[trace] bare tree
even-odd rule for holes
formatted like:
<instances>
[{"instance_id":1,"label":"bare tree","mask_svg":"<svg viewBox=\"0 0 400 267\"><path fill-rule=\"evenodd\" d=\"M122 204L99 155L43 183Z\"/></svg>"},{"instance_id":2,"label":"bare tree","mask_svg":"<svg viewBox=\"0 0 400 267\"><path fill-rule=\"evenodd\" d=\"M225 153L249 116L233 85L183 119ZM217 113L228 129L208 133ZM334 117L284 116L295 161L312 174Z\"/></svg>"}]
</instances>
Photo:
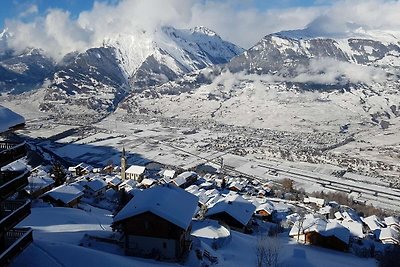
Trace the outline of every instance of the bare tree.
<instances>
[{"instance_id":1,"label":"bare tree","mask_svg":"<svg viewBox=\"0 0 400 267\"><path fill-rule=\"evenodd\" d=\"M265 235L260 235L258 238L257 242L256 251L256 261L257 259L256 266L259 267L278 267L279 265L279 255L281 248L279 241L276 237L269 237Z\"/></svg>"}]
</instances>

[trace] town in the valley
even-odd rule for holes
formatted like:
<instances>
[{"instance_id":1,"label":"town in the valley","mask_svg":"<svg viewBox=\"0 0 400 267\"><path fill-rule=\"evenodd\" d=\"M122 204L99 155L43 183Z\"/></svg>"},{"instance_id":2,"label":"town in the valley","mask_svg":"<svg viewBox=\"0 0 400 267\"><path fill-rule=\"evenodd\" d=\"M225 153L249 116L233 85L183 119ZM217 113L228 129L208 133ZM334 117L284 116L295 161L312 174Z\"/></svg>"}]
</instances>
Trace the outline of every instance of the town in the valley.
<instances>
[{"instance_id":1,"label":"town in the valley","mask_svg":"<svg viewBox=\"0 0 400 267\"><path fill-rule=\"evenodd\" d=\"M95 132L85 135L77 134L67 128L47 130L52 137L38 140L32 137L44 128L29 122L9 109L2 107L0 111L2 139L0 146L1 182L1 228L0 266L29 266L32 262L39 266L83 266L89 264L133 266L283 266L376 266L377 262L389 261L398 256L400 224L398 204L400 200L400 190L369 181L367 176L337 169L321 172L306 170L275 162L250 160L236 154L207 150L199 154L185 149L187 139L174 137L163 141L157 136L140 137L141 131L131 125L119 126L122 130L131 130L137 137L116 130L108 134ZM182 137L197 134L189 129L179 133ZM198 142L197 150L210 145ZM142 147L151 144L147 151Z\"/></svg>"}]
</instances>

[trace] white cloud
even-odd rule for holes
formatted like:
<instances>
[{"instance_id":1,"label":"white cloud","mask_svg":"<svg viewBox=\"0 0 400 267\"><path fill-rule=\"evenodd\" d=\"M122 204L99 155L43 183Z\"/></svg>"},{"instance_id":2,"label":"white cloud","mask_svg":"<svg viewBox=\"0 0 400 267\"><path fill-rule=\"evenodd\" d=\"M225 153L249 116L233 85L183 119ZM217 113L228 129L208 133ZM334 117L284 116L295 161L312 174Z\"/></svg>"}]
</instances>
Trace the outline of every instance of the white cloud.
<instances>
[{"instance_id":1,"label":"white cloud","mask_svg":"<svg viewBox=\"0 0 400 267\"><path fill-rule=\"evenodd\" d=\"M6 21L6 26L15 34L8 45L19 50L31 45L42 48L55 58L59 59L66 53L76 50L81 51L87 48L101 45L105 38L118 33L133 33L139 29L151 31L161 25L170 25L183 28L204 25L216 31L224 38L246 48L250 47L267 34L283 30L303 28L309 25L313 30L323 34L336 34L349 31L349 21L355 25L362 25L366 28L389 30L397 30L400 26L400 22L397 18L400 13L400 3L396 1L374 0L356 1L346 0L334 2L330 5L310 7L277 9L262 11L251 8L237 9L238 1L220 0L199 1L193 0L123 0L115 4L95 3L94 7L89 11L82 12L77 19L72 19L67 11L55 9L47 11L44 17L37 17L29 22L24 22L18 18ZM36 12L33 6L31 14Z\"/></svg>"}]
</instances>

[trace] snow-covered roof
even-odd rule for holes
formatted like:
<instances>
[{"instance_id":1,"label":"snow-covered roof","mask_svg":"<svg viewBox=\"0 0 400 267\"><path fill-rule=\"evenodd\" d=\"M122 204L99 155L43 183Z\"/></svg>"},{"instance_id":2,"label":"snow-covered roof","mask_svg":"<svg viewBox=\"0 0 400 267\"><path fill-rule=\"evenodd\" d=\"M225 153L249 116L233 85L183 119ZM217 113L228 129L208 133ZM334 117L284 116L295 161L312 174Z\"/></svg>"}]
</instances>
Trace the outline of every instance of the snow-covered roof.
<instances>
[{"instance_id":1,"label":"snow-covered roof","mask_svg":"<svg viewBox=\"0 0 400 267\"><path fill-rule=\"evenodd\" d=\"M141 183L141 184L146 186L150 186L156 182L154 179L146 178L142 180Z\"/></svg>"},{"instance_id":2,"label":"snow-covered roof","mask_svg":"<svg viewBox=\"0 0 400 267\"><path fill-rule=\"evenodd\" d=\"M76 166L75 165L75 169L79 167L86 171L91 172L93 171L94 167L86 163L83 162L81 163Z\"/></svg>"},{"instance_id":3,"label":"snow-covered roof","mask_svg":"<svg viewBox=\"0 0 400 267\"><path fill-rule=\"evenodd\" d=\"M385 227L387 228L382 228L379 235L379 240L383 241L381 242L384 243L394 243L398 244L399 242L399 232L394 229L390 227Z\"/></svg>"},{"instance_id":4,"label":"snow-covered roof","mask_svg":"<svg viewBox=\"0 0 400 267\"><path fill-rule=\"evenodd\" d=\"M173 178L175 174L175 170L171 170L167 169L163 171L163 176L166 177L167 177L171 179Z\"/></svg>"},{"instance_id":5,"label":"snow-covered roof","mask_svg":"<svg viewBox=\"0 0 400 267\"><path fill-rule=\"evenodd\" d=\"M251 218L256 208L252 203L246 200L241 196L237 194L233 194L221 199L211 207L207 210L206 216L208 216L220 213L225 212L234 218L242 224L247 225Z\"/></svg>"},{"instance_id":6,"label":"snow-covered roof","mask_svg":"<svg viewBox=\"0 0 400 267\"><path fill-rule=\"evenodd\" d=\"M304 203L313 203L317 205L322 206L325 204L325 200L320 198L312 197L305 197L304 199Z\"/></svg>"},{"instance_id":7,"label":"snow-covered roof","mask_svg":"<svg viewBox=\"0 0 400 267\"><path fill-rule=\"evenodd\" d=\"M107 182L99 178L98 179L94 179L88 182L85 186L89 188L95 192L96 192L106 187L107 186Z\"/></svg>"},{"instance_id":8,"label":"snow-covered roof","mask_svg":"<svg viewBox=\"0 0 400 267\"><path fill-rule=\"evenodd\" d=\"M126 171L126 173L131 174L135 174L140 175L144 173L145 171L145 167L143 166L133 165L129 167Z\"/></svg>"},{"instance_id":9,"label":"snow-covered roof","mask_svg":"<svg viewBox=\"0 0 400 267\"><path fill-rule=\"evenodd\" d=\"M188 171L186 171L178 175L175 179L182 178L186 180L192 176L198 175L195 173L197 172Z\"/></svg>"},{"instance_id":10,"label":"snow-covered roof","mask_svg":"<svg viewBox=\"0 0 400 267\"><path fill-rule=\"evenodd\" d=\"M363 230L363 226L362 223L355 221L349 221L345 220L339 223L349 230L351 235L361 238L365 237L364 236Z\"/></svg>"},{"instance_id":11,"label":"snow-covered roof","mask_svg":"<svg viewBox=\"0 0 400 267\"><path fill-rule=\"evenodd\" d=\"M268 202L261 204L256 208L256 211L259 211L263 210L269 213L270 215L274 211L274 207L272 203Z\"/></svg>"},{"instance_id":12,"label":"snow-covered roof","mask_svg":"<svg viewBox=\"0 0 400 267\"><path fill-rule=\"evenodd\" d=\"M398 218L391 216L389 217L384 218L385 224L388 226L394 225L395 226L400 226L400 223Z\"/></svg>"},{"instance_id":13,"label":"snow-covered roof","mask_svg":"<svg viewBox=\"0 0 400 267\"><path fill-rule=\"evenodd\" d=\"M120 177L115 176L113 177L109 177L111 178L106 179L107 182L115 186L119 185L123 182L122 179L118 178Z\"/></svg>"},{"instance_id":14,"label":"snow-covered roof","mask_svg":"<svg viewBox=\"0 0 400 267\"><path fill-rule=\"evenodd\" d=\"M76 185L73 184L69 185L62 185L51 190L44 195L50 195L53 199L62 201L63 203L67 204L80 197L84 194L83 191L79 185Z\"/></svg>"},{"instance_id":15,"label":"snow-covered roof","mask_svg":"<svg viewBox=\"0 0 400 267\"><path fill-rule=\"evenodd\" d=\"M174 224L183 229L187 229L189 226L197 208L198 198L192 194L180 188L170 185L160 185L142 191L138 191L133 198L114 218L114 222L118 222L145 212L150 212Z\"/></svg>"},{"instance_id":16,"label":"snow-covered roof","mask_svg":"<svg viewBox=\"0 0 400 267\"><path fill-rule=\"evenodd\" d=\"M300 227L300 233L316 232L325 237L334 236L342 241L348 245L350 238L350 231L335 220L330 220L328 221L324 219L319 218L315 218L311 213L305 216L302 224L298 221L295 222L289 233L290 236L296 236L299 232Z\"/></svg>"},{"instance_id":17,"label":"snow-covered roof","mask_svg":"<svg viewBox=\"0 0 400 267\"><path fill-rule=\"evenodd\" d=\"M27 166L25 162L24 161L20 159L21 160L17 160L1 168L2 171L23 171L27 170Z\"/></svg>"},{"instance_id":18,"label":"snow-covered roof","mask_svg":"<svg viewBox=\"0 0 400 267\"><path fill-rule=\"evenodd\" d=\"M367 225L370 229L372 231L382 228L383 225L382 224L379 218L375 215L371 215L371 216L364 218L363 220Z\"/></svg>"},{"instance_id":19,"label":"snow-covered roof","mask_svg":"<svg viewBox=\"0 0 400 267\"><path fill-rule=\"evenodd\" d=\"M12 111L11 110L0 105L0 133L5 132L18 125L26 123L25 122L25 118L20 115Z\"/></svg>"},{"instance_id":20,"label":"snow-covered roof","mask_svg":"<svg viewBox=\"0 0 400 267\"><path fill-rule=\"evenodd\" d=\"M52 178L46 175L44 176L40 176L35 175L28 177L28 179L29 185L25 187L25 191L29 193L30 194L35 192L41 189L50 185L54 184L55 182Z\"/></svg>"}]
</instances>

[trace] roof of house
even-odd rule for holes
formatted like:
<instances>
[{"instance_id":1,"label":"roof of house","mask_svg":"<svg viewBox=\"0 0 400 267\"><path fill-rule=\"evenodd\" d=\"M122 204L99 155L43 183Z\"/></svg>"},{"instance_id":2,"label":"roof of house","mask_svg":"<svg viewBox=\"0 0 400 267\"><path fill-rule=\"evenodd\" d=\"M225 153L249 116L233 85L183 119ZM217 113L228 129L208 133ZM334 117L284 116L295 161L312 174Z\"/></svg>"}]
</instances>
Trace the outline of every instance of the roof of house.
<instances>
[{"instance_id":1,"label":"roof of house","mask_svg":"<svg viewBox=\"0 0 400 267\"><path fill-rule=\"evenodd\" d=\"M382 228L382 223L379 218L375 215L372 215L363 219L364 223L367 224L367 225L370 229L372 231Z\"/></svg>"},{"instance_id":2,"label":"roof of house","mask_svg":"<svg viewBox=\"0 0 400 267\"><path fill-rule=\"evenodd\" d=\"M141 184L146 186L150 186L156 182L154 179L146 178L142 180L141 183Z\"/></svg>"},{"instance_id":3,"label":"roof of house","mask_svg":"<svg viewBox=\"0 0 400 267\"><path fill-rule=\"evenodd\" d=\"M355 221L351 221L345 220L339 223L349 230L351 235L361 238L365 237L364 236L363 230L363 226L362 223Z\"/></svg>"},{"instance_id":4,"label":"roof of house","mask_svg":"<svg viewBox=\"0 0 400 267\"><path fill-rule=\"evenodd\" d=\"M85 170L89 172L93 171L94 167L86 163L83 162L81 163L76 166L75 165L75 169L79 167L83 169L84 170Z\"/></svg>"},{"instance_id":5,"label":"roof of house","mask_svg":"<svg viewBox=\"0 0 400 267\"><path fill-rule=\"evenodd\" d=\"M143 166L133 165L131 166L124 172L130 174L135 174L140 175L144 173L145 171L145 167Z\"/></svg>"},{"instance_id":6,"label":"roof of house","mask_svg":"<svg viewBox=\"0 0 400 267\"><path fill-rule=\"evenodd\" d=\"M118 178L120 177L115 176L113 177L109 177L111 178L106 179L107 182L115 186L119 185L123 182L122 179Z\"/></svg>"},{"instance_id":7,"label":"roof of house","mask_svg":"<svg viewBox=\"0 0 400 267\"><path fill-rule=\"evenodd\" d=\"M12 111L11 110L0 105L0 133L5 132L18 125L26 123L25 122L25 118L20 115Z\"/></svg>"},{"instance_id":8,"label":"roof of house","mask_svg":"<svg viewBox=\"0 0 400 267\"><path fill-rule=\"evenodd\" d=\"M400 225L400 222L398 218L392 216L384 218L385 224L389 226L392 225Z\"/></svg>"},{"instance_id":9,"label":"roof of house","mask_svg":"<svg viewBox=\"0 0 400 267\"><path fill-rule=\"evenodd\" d=\"M171 170L167 169L163 171L163 175L164 177L168 177L172 179L173 178L175 174L175 170Z\"/></svg>"},{"instance_id":10,"label":"roof of house","mask_svg":"<svg viewBox=\"0 0 400 267\"><path fill-rule=\"evenodd\" d=\"M29 177L28 178L29 185L25 187L25 191L30 194L35 192L39 190L55 183L55 181L50 177L46 175L43 176L33 175Z\"/></svg>"},{"instance_id":11,"label":"roof of house","mask_svg":"<svg viewBox=\"0 0 400 267\"><path fill-rule=\"evenodd\" d=\"M146 212L150 212L174 224L183 229L187 229L190 224L197 207L198 197L180 188L170 185L160 185L142 191L138 191L133 198L114 218L114 223L119 222L126 219Z\"/></svg>"},{"instance_id":12,"label":"roof of house","mask_svg":"<svg viewBox=\"0 0 400 267\"><path fill-rule=\"evenodd\" d=\"M384 241L390 239L394 241L396 242L394 243L399 243L399 232L394 229L390 227L385 227L387 228L382 228L379 235L379 240Z\"/></svg>"},{"instance_id":13,"label":"roof of house","mask_svg":"<svg viewBox=\"0 0 400 267\"><path fill-rule=\"evenodd\" d=\"M62 185L55 188L44 194L49 196L56 200L59 200L66 204L68 204L74 200L80 197L84 194L83 190L80 186L75 184L70 184L72 185Z\"/></svg>"},{"instance_id":14,"label":"roof of house","mask_svg":"<svg viewBox=\"0 0 400 267\"><path fill-rule=\"evenodd\" d=\"M220 213L225 212L234 218L243 225L247 225L251 218L256 208L252 203L246 200L241 196L237 194L230 194L216 202L213 206L208 209L206 216L208 216Z\"/></svg>"},{"instance_id":15,"label":"roof of house","mask_svg":"<svg viewBox=\"0 0 400 267\"><path fill-rule=\"evenodd\" d=\"M87 182L85 186L89 188L95 192L96 192L106 187L107 186L107 182L99 178L91 180L92 181Z\"/></svg>"},{"instance_id":16,"label":"roof of house","mask_svg":"<svg viewBox=\"0 0 400 267\"><path fill-rule=\"evenodd\" d=\"M328 221L324 219L319 218L315 218L312 214L308 214L304 219L301 227L300 222L296 221L289 233L290 236L296 236L299 232L300 227L300 233L316 232L325 237L334 236L342 241L348 245L350 238L350 231L335 220L330 220Z\"/></svg>"}]
</instances>

